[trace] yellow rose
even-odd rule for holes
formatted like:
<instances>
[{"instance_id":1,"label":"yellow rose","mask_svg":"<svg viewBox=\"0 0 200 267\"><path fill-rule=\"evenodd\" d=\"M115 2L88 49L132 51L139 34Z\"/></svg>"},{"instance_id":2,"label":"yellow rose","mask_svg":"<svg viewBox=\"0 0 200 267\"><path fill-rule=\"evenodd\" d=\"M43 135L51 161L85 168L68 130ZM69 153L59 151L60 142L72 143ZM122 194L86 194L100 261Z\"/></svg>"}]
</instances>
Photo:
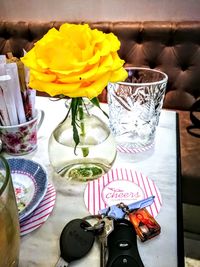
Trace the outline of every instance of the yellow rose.
<instances>
[{"instance_id":1,"label":"yellow rose","mask_svg":"<svg viewBox=\"0 0 200 267\"><path fill-rule=\"evenodd\" d=\"M34 47L21 59L24 64L30 68L30 87L40 91L46 92L50 95L53 96L61 94L70 97L87 97L91 99L98 96L103 90L109 82L114 82L126 80L127 73L123 67L124 61L120 59L117 52L120 47L120 43L116 36L112 33L106 34L101 31L95 29L93 30L86 24L82 25L70 24L65 23L61 26L58 32L55 28L50 29L44 37L35 43Z\"/></svg>"}]
</instances>

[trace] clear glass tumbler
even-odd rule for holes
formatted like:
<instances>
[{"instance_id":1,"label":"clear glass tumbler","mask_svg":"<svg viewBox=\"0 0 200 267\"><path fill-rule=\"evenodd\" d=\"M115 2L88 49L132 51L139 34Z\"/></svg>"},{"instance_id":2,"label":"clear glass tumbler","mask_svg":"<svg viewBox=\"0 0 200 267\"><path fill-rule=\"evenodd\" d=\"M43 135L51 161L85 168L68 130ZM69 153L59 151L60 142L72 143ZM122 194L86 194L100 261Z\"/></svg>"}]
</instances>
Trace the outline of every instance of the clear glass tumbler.
<instances>
[{"instance_id":1,"label":"clear glass tumbler","mask_svg":"<svg viewBox=\"0 0 200 267\"><path fill-rule=\"evenodd\" d=\"M145 68L138 68L130 67L125 69L128 71L128 77L125 82L111 83L108 84L108 93L109 115L109 122L111 131L115 137L116 141L118 145L128 149L138 149L150 146L154 141L155 134L158 123L161 110L163 103L168 78L166 74L157 70Z\"/></svg>"},{"instance_id":2,"label":"clear glass tumbler","mask_svg":"<svg viewBox=\"0 0 200 267\"><path fill-rule=\"evenodd\" d=\"M0 155L0 267L14 267L18 266L19 256L20 241L19 230L19 225L18 212L15 195L12 182L9 166L5 158Z\"/></svg>"}]
</instances>

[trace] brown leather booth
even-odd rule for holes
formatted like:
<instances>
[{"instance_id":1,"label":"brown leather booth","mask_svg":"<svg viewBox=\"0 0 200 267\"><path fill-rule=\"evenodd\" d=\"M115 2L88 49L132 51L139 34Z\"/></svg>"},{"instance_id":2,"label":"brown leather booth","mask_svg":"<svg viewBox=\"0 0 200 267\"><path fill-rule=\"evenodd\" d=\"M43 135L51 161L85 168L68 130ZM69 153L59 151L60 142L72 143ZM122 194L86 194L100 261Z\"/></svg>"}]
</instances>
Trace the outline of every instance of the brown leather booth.
<instances>
[{"instance_id":1,"label":"brown leather booth","mask_svg":"<svg viewBox=\"0 0 200 267\"><path fill-rule=\"evenodd\" d=\"M120 57L124 59L127 65L138 66L142 66L159 69L167 73L169 78L166 95L164 102L164 108L177 110L179 114L180 130L181 164L182 163L181 173L182 177L182 201L191 207L197 208L200 204L200 138L194 137L187 133L186 127L191 124L189 116L189 110L192 105L200 96L200 21L188 21L176 22L165 21L161 22L88 22L92 28L97 28L107 33L112 32L121 40ZM52 26L57 28L64 22L28 22L20 21L14 22L4 21L0 21L0 55L12 51L15 57L19 57L23 55L23 48L28 51L38 39L40 39ZM185 221L185 231L195 232L200 234L200 229L193 229L193 227L187 219L187 209L185 209L184 217ZM105 90L101 96L101 101L106 101L106 93Z\"/></svg>"}]
</instances>

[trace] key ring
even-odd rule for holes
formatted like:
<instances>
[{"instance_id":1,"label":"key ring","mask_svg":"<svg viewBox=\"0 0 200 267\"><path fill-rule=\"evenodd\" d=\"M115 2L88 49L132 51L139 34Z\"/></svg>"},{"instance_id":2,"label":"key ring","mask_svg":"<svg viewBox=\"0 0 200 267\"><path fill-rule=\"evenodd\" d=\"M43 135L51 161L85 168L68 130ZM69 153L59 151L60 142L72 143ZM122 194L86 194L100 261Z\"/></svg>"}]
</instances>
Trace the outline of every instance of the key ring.
<instances>
[{"instance_id":1,"label":"key ring","mask_svg":"<svg viewBox=\"0 0 200 267\"><path fill-rule=\"evenodd\" d=\"M105 223L104 221L99 221L92 226L88 226L82 225L83 228L87 231L91 231L95 233L96 234L98 234L103 230ZM102 216L100 215L91 215L87 216L81 219L85 221L86 221L94 219L98 219L98 220L102 219Z\"/></svg>"},{"instance_id":2,"label":"key ring","mask_svg":"<svg viewBox=\"0 0 200 267\"><path fill-rule=\"evenodd\" d=\"M118 204L117 203L117 207L121 209L122 209L123 212L127 214L131 213L130 212L130 210L128 206L129 205L127 205L122 202Z\"/></svg>"}]
</instances>

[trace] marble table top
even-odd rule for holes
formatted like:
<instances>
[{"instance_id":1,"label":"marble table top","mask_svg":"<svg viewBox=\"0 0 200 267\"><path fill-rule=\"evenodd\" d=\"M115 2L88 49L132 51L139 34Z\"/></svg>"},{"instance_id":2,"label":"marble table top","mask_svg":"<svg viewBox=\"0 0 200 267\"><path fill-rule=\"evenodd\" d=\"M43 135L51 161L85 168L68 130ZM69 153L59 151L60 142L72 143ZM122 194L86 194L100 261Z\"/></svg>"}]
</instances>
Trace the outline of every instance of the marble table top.
<instances>
[{"instance_id":1,"label":"marble table top","mask_svg":"<svg viewBox=\"0 0 200 267\"><path fill-rule=\"evenodd\" d=\"M156 132L155 144L153 148L145 152L134 154L119 153L113 167L117 167L121 166L138 170L145 174L154 181L161 193L163 205L159 213L156 218L161 227L161 234L150 241L143 243L138 240L138 248L145 267L177 267L177 201L177 157L176 112L170 111L162 110L159 125ZM49 182L53 183L57 193L56 203L52 213L46 222L36 230L22 237L21 238L20 258L19 267L26 267L37 266L46 267L55 266L59 256L59 236L63 228L67 222L75 218L82 218L89 214L83 199L83 193L87 184L70 181L61 180L51 167L48 156L48 140L53 130L64 117L66 113L66 108L63 101L51 101L46 97L36 97L36 107L45 111L45 117L42 125L38 133L38 146L37 150L22 157L33 160L41 164L47 170ZM100 252L98 243L97 241L87 256L82 259L71 264L70 266L100 266Z\"/></svg>"}]
</instances>

